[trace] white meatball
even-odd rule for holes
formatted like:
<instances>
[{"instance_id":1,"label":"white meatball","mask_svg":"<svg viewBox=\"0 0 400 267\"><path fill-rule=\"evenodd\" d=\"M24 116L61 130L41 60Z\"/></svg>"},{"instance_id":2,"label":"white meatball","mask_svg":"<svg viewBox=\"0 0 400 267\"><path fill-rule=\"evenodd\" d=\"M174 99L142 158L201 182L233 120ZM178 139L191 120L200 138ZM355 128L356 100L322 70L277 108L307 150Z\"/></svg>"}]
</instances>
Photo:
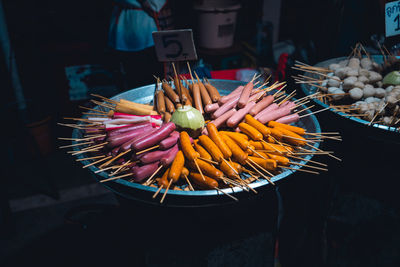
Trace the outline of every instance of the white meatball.
<instances>
[{"instance_id":1,"label":"white meatball","mask_svg":"<svg viewBox=\"0 0 400 267\"><path fill-rule=\"evenodd\" d=\"M352 76L350 77L346 77L348 78L344 79L343 84L343 88L344 90L348 90L354 87L354 83L357 81L357 77Z\"/></svg>"},{"instance_id":2,"label":"white meatball","mask_svg":"<svg viewBox=\"0 0 400 267\"><path fill-rule=\"evenodd\" d=\"M324 80L321 84L322 87L327 87L328 83L328 80Z\"/></svg>"},{"instance_id":3,"label":"white meatball","mask_svg":"<svg viewBox=\"0 0 400 267\"><path fill-rule=\"evenodd\" d=\"M341 78L337 77L338 76L333 76L331 80L330 78L328 81L328 87L339 87L340 85L340 81L336 80Z\"/></svg>"},{"instance_id":4,"label":"white meatball","mask_svg":"<svg viewBox=\"0 0 400 267\"><path fill-rule=\"evenodd\" d=\"M369 82L369 78L365 76L359 76L358 78L358 82L359 81L365 84Z\"/></svg>"},{"instance_id":5,"label":"white meatball","mask_svg":"<svg viewBox=\"0 0 400 267\"><path fill-rule=\"evenodd\" d=\"M382 80L382 75L376 72L372 71L370 71L369 74L370 74L369 77L370 82L374 83L379 81Z\"/></svg>"},{"instance_id":6,"label":"white meatball","mask_svg":"<svg viewBox=\"0 0 400 267\"><path fill-rule=\"evenodd\" d=\"M328 68L333 71L334 71L342 66L338 65L340 64L332 63L334 64L330 64Z\"/></svg>"},{"instance_id":7,"label":"white meatball","mask_svg":"<svg viewBox=\"0 0 400 267\"><path fill-rule=\"evenodd\" d=\"M343 90L339 89L338 89L335 91L334 92L335 95L332 95L333 100L335 100L335 101L343 99L345 96L345 92Z\"/></svg>"},{"instance_id":8,"label":"white meatball","mask_svg":"<svg viewBox=\"0 0 400 267\"><path fill-rule=\"evenodd\" d=\"M383 87L383 82L381 81L377 81L379 82L376 82L377 87Z\"/></svg>"},{"instance_id":9,"label":"white meatball","mask_svg":"<svg viewBox=\"0 0 400 267\"><path fill-rule=\"evenodd\" d=\"M387 97L386 95L385 101L388 105L388 107L394 107L396 105L397 99L397 98L390 95L388 95Z\"/></svg>"},{"instance_id":10,"label":"white meatball","mask_svg":"<svg viewBox=\"0 0 400 267\"><path fill-rule=\"evenodd\" d=\"M394 119L394 117L390 116L386 116L381 120L383 120L382 123L386 125L390 125Z\"/></svg>"},{"instance_id":11,"label":"white meatball","mask_svg":"<svg viewBox=\"0 0 400 267\"><path fill-rule=\"evenodd\" d=\"M367 105L364 101L364 104L360 104L359 107L359 112L361 113L365 113L368 109L369 111L368 103Z\"/></svg>"},{"instance_id":12,"label":"white meatball","mask_svg":"<svg viewBox=\"0 0 400 267\"><path fill-rule=\"evenodd\" d=\"M347 74L346 74L349 68L347 67L344 67L336 69L334 75L340 78L341 79L345 78Z\"/></svg>"},{"instance_id":13,"label":"white meatball","mask_svg":"<svg viewBox=\"0 0 400 267\"><path fill-rule=\"evenodd\" d=\"M394 86L391 85L391 86L386 87L385 90L387 93L391 92L393 90Z\"/></svg>"},{"instance_id":14,"label":"white meatball","mask_svg":"<svg viewBox=\"0 0 400 267\"><path fill-rule=\"evenodd\" d=\"M363 95L363 90L359 88L354 88L349 91L350 95L350 96L352 99L357 100L361 99Z\"/></svg>"},{"instance_id":15,"label":"white meatball","mask_svg":"<svg viewBox=\"0 0 400 267\"><path fill-rule=\"evenodd\" d=\"M360 66L360 60L358 58L354 58L354 57L350 59L348 65L350 68L354 69L358 69Z\"/></svg>"},{"instance_id":16,"label":"white meatball","mask_svg":"<svg viewBox=\"0 0 400 267\"><path fill-rule=\"evenodd\" d=\"M357 87L363 89L365 85L365 84L359 81L357 81L354 83L354 87Z\"/></svg>"},{"instance_id":17,"label":"white meatball","mask_svg":"<svg viewBox=\"0 0 400 267\"><path fill-rule=\"evenodd\" d=\"M364 87L363 92L363 97L366 98L371 97L375 95L375 88L371 87L366 87L368 86Z\"/></svg>"},{"instance_id":18,"label":"white meatball","mask_svg":"<svg viewBox=\"0 0 400 267\"><path fill-rule=\"evenodd\" d=\"M372 69L372 62L367 56L366 58L362 58L360 62L361 67L365 69L370 70Z\"/></svg>"},{"instance_id":19,"label":"white meatball","mask_svg":"<svg viewBox=\"0 0 400 267\"><path fill-rule=\"evenodd\" d=\"M369 70L361 68L358 70L358 75L360 76L364 76L368 77L369 75Z\"/></svg>"},{"instance_id":20,"label":"white meatball","mask_svg":"<svg viewBox=\"0 0 400 267\"><path fill-rule=\"evenodd\" d=\"M373 97L369 97L364 100L364 101L369 104L370 103L371 103L375 102L375 98Z\"/></svg>"},{"instance_id":21,"label":"white meatball","mask_svg":"<svg viewBox=\"0 0 400 267\"><path fill-rule=\"evenodd\" d=\"M381 98L385 97L386 93L386 91L382 88L376 88L375 91L375 97L380 98Z\"/></svg>"},{"instance_id":22,"label":"white meatball","mask_svg":"<svg viewBox=\"0 0 400 267\"><path fill-rule=\"evenodd\" d=\"M358 69L351 69L347 71L346 74L348 77L352 76L356 76L356 78L359 74Z\"/></svg>"},{"instance_id":23,"label":"white meatball","mask_svg":"<svg viewBox=\"0 0 400 267\"><path fill-rule=\"evenodd\" d=\"M328 89L328 93L331 94L333 94L335 91L340 90L338 87L329 87Z\"/></svg>"},{"instance_id":24,"label":"white meatball","mask_svg":"<svg viewBox=\"0 0 400 267\"><path fill-rule=\"evenodd\" d=\"M366 115L366 120L372 121L371 120L374 118L375 114L375 110L373 109L368 110L365 114L369 115L367 117Z\"/></svg>"}]
</instances>

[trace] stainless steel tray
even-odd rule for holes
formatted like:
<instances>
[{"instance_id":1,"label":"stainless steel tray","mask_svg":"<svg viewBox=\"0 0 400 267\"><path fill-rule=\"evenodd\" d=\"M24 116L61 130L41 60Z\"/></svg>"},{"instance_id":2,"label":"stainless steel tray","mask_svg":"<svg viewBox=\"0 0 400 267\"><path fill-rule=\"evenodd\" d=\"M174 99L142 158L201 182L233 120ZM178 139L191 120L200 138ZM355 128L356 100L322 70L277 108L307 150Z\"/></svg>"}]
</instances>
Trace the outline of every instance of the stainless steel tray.
<instances>
[{"instance_id":1,"label":"stainless steel tray","mask_svg":"<svg viewBox=\"0 0 400 267\"><path fill-rule=\"evenodd\" d=\"M170 206L175 206L179 207L186 206L206 206L219 205L225 203L231 203L232 200L215 190L182 191L176 190L169 190L164 204ZM117 194L125 198L131 199L153 204L159 204L159 200L152 200L151 196L153 195L157 188L146 186L136 183L129 182L123 179L116 180L102 184ZM154 84L132 89L112 97L114 101L122 98L140 103L152 103L155 88ZM244 85L244 82L227 80L215 80L209 80L219 91L221 95L226 95L240 85ZM318 121L314 114L301 119L296 125L304 128L309 132L321 132L320 126ZM238 187L230 189L223 189L226 193L234 195L240 199L250 197L253 193L245 191ZM296 174L296 170L286 170L271 179L274 182L279 182L288 177ZM103 172L95 174L98 169L95 165L87 168L97 181L108 178L107 174ZM258 189L272 186L266 180L262 180L249 185L255 189ZM72 134L73 138L80 138L82 135L81 131L75 129ZM311 159L313 155L308 155L299 163L306 164L306 160ZM83 165L89 164L89 161L81 161ZM84 158L84 155L80 154L76 158ZM300 166L293 166L292 167L299 170ZM320 147L317 143L315 147ZM164 192L163 188L160 193Z\"/></svg>"},{"instance_id":2,"label":"stainless steel tray","mask_svg":"<svg viewBox=\"0 0 400 267\"><path fill-rule=\"evenodd\" d=\"M340 112L330 107L329 111L330 111L337 114L343 118L344 119L350 120L355 122L356 123L368 126L369 123L370 122L353 116L346 116L346 113ZM314 66L321 67L328 67L330 64L337 63L343 60L347 59L347 57L338 57L340 58L335 58L320 62ZM307 95L309 95L316 92L318 88L304 84L302 84L301 87L303 92ZM392 132L400 132L395 128L397 127L391 127L384 125L375 123L370 126L373 127ZM383 61L383 56L379 56L375 55L377 56L372 56L372 59L378 63L382 63ZM312 100L323 108L328 108L329 106L322 102L316 99ZM309 75L306 72L305 75Z\"/></svg>"}]
</instances>

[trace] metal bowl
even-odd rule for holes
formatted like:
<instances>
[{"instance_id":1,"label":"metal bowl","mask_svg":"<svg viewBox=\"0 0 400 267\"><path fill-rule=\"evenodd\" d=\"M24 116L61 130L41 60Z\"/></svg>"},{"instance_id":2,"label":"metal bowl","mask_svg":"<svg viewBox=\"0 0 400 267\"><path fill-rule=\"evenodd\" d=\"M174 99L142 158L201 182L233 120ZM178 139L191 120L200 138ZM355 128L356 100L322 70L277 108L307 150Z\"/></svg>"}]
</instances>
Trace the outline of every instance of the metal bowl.
<instances>
[{"instance_id":1,"label":"metal bowl","mask_svg":"<svg viewBox=\"0 0 400 267\"><path fill-rule=\"evenodd\" d=\"M226 196L215 190L179 191L181 190L169 190L164 204L168 206L185 207L192 207L220 205L227 203L232 203L233 200ZM125 198L158 205L159 200L153 200L151 196L156 192L157 188L146 186L136 183L129 182L123 179L119 179L102 184L115 193ZM112 97L113 100L125 99L141 103L152 103L155 89L155 85L151 84L127 91ZM216 80L209 80L219 91L222 96L228 94L240 85L244 85L244 82L227 80ZM309 132L321 132L320 126L314 114L301 119L296 125L304 128ZM234 195L240 199L246 198L250 197L253 193L246 192L237 186L231 189L221 189L226 193ZM288 169L277 175L272 178L272 182L279 182L286 178L295 174L297 170L290 170ZM91 166L87 168L97 181L108 178L108 174L104 172L94 173L99 169L95 166ZM249 185L253 188L259 190L272 187L266 180L260 180ZM72 134L73 138L80 138L82 135L81 131L75 129ZM307 160L311 159L313 155L308 155L299 163L306 164ZM83 165L89 164L89 161L81 161ZM84 158L84 155L80 154L76 158ZM299 169L301 166L293 166L294 169ZM163 188L160 193L164 192ZM317 143L316 147L320 146Z\"/></svg>"},{"instance_id":2,"label":"metal bowl","mask_svg":"<svg viewBox=\"0 0 400 267\"><path fill-rule=\"evenodd\" d=\"M386 141L389 137L392 142L399 143L400 145L400 137L399 130L395 127L391 127L377 123L372 124L368 125L370 122L366 120L352 116L349 116L345 113L341 112L329 107L329 106L317 99L312 100L322 108L328 108L329 112L332 112L340 117L340 119L345 120L356 128L375 128L367 132L373 139L380 138L383 133L385 135L383 137ZM337 63L343 60L347 59L347 57L340 57L322 61L314 66L327 68L330 64ZM318 88L313 86L310 86L305 84L301 84L301 88L304 94L308 95L312 94L316 92ZM378 63L383 63L383 56L372 56L373 60ZM309 75L306 72L305 75Z\"/></svg>"},{"instance_id":3,"label":"metal bowl","mask_svg":"<svg viewBox=\"0 0 400 267\"><path fill-rule=\"evenodd\" d=\"M398 179L398 158L392 155L400 150L400 133L393 128L385 125L377 124L368 125L369 121L346 115L331 108L329 110L319 113L318 117L324 131L340 131L343 141L339 143L335 143L335 154L343 159L340 166L330 167L329 175L334 176L336 185L345 191L357 193L385 201L390 205L394 203L398 203L397 183ZM326 67L333 63L337 63L347 57L340 57L324 61L314 65L320 67ZM316 88L304 85L300 87L306 96L315 92ZM312 99L321 109L330 107L316 99ZM383 59L382 56L371 56L376 62L381 63Z\"/></svg>"}]
</instances>

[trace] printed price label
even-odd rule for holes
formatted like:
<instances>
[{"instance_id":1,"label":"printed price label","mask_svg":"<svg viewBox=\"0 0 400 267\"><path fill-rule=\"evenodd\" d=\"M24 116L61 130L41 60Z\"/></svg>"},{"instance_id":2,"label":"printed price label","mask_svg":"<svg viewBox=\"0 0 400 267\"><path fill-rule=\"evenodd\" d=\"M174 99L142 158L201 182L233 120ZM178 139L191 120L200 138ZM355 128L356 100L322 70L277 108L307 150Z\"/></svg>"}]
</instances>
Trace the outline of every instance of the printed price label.
<instances>
[{"instance_id":1,"label":"printed price label","mask_svg":"<svg viewBox=\"0 0 400 267\"><path fill-rule=\"evenodd\" d=\"M197 56L193 40L193 34L191 29L185 29L181 30L158 31L152 33L156 51L157 56L159 61L164 62L174 61L178 61L197 60Z\"/></svg>"},{"instance_id":2,"label":"printed price label","mask_svg":"<svg viewBox=\"0 0 400 267\"><path fill-rule=\"evenodd\" d=\"M394 1L396 2L392 2L386 3L385 8L385 15L386 33L386 37L392 36L400 34L400 1Z\"/></svg>"}]
</instances>

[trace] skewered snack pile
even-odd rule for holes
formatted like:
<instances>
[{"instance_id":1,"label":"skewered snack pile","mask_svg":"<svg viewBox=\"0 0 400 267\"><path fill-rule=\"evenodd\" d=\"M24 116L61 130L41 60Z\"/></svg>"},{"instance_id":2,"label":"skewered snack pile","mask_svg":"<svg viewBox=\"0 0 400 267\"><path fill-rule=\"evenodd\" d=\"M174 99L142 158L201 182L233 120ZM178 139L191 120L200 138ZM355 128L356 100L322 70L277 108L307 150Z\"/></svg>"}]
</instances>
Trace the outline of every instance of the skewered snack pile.
<instances>
[{"instance_id":1,"label":"skewered snack pile","mask_svg":"<svg viewBox=\"0 0 400 267\"><path fill-rule=\"evenodd\" d=\"M397 127L399 130L400 116L400 108L399 104L400 98L400 60L391 54L386 55L382 52L384 60L382 64L378 64L367 53L363 56L361 52L363 48L361 44L358 44L350 57L337 63L331 64L327 68L313 67L299 62L294 68L305 72L309 74L308 76L300 75L294 77L297 83L308 84L313 87L320 93L318 99L339 111L347 113L351 116L357 117L369 121L369 124L376 123Z\"/></svg>"},{"instance_id":2,"label":"skewered snack pile","mask_svg":"<svg viewBox=\"0 0 400 267\"><path fill-rule=\"evenodd\" d=\"M284 83L275 83L269 86L264 83L256 87L255 78L244 86L240 86L228 95L220 97L217 89L206 80L202 83L198 77L196 83L193 78L191 83L185 80L186 86L176 76L174 89L167 81L157 82L154 100L155 106L135 103L126 99L113 100L97 95L93 95L104 101L91 100L99 106L95 109L85 108L90 111L85 118L65 118L76 120L78 124L61 124L84 131L84 138L72 139L76 143L62 147L75 147L69 153L76 155L85 154L77 161L88 160L92 161L83 168L95 165L98 169L96 173L107 172L109 177L100 182L105 182L120 179L158 188L153 197L154 199L163 189L162 203L169 190L216 190L234 200L238 199L220 189L232 187L238 187L246 191L256 192L250 183L263 179L274 185L273 177L287 169L301 171L316 174L320 171L327 171L326 164L310 160L305 164L301 164L304 155L319 154L326 154L339 160L329 152L322 151L314 145L326 138L341 140L336 133L307 133L304 128L288 125L311 113L300 115L304 110L296 110L309 100L310 96L296 101L291 101L292 94L287 95L282 91L285 87ZM300 169L295 165L305 167Z\"/></svg>"}]
</instances>

